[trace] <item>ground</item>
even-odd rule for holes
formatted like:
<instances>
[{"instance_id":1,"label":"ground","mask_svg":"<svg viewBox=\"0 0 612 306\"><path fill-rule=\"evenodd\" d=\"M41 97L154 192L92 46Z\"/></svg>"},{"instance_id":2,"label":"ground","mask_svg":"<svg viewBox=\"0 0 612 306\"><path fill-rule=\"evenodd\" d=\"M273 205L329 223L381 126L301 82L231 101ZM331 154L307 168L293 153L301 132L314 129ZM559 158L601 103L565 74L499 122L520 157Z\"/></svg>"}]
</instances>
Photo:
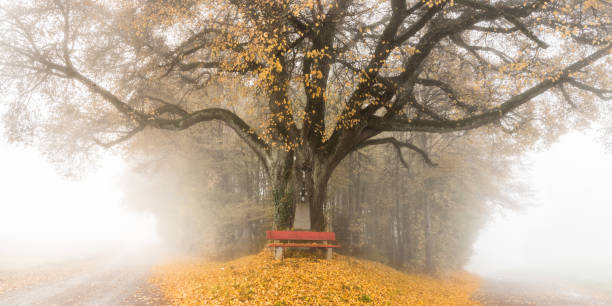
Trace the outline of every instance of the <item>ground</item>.
<instances>
[{"instance_id":1,"label":"ground","mask_svg":"<svg viewBox=\"0 0 612 306\"><path fill-rule=\"evenodd\" d=\"M563 282L550 280L500 279L483 279L482 284L478 291L473 296L474 299L480 301L483 305L516 306L534 305L543 306L574 305L605 306L612 305L612 295L608 292L595 288L582 286L578 284L565 281Z\"/></svg>"},{"instance_id":2,"label":"ground","mask_svg":"<svg viewBox=\"0 0 612 306\"><path fill-rule=\"evenodd\" d=\"M50 267L32 268L25 270L0 273L0 305L12 306L83 305L99 306L128 305L138 306L145 305L165 305L159 290L148 282L151 267L156 261L154 257L149 257L144 253L122 253L106 257L98 257L77 263L57 264Z\"/></svg>"},{"instance_id":3,"label":"ground","mask_svg":"<svg viewBox=\"0 0 612 306\"><path fill-rule=\"evenodd\" d=\"M335 254L332 260L321 259L322 255L287 257L281 261L276 261L268 251L264 251L259 254L248 256L230 262L212 262L198 259L183 261L157 267L154 272L153 282L161 287L166 298L175 305L221 305L232 304L255 305L357 305L361 304L384 305L478 305L470 297L478 287L478 278L466 273L460 273L441 279L419 274L406 274L379 263Z\"/></svg>"},{"instance_id":4,"label":"ground","mask_svg":"<svg viewBox=\"0 0 612 306\"><path fill-rule=\"evenodd\" d=\"M315 254L290 257L278 262L266 251L227 262L218 262L196 258L176 260L170 263L159 264L162 259L154 252L140 251L101 256L79 261L33 268L0 272L0 306L75 305L114 305L131 306L154 305L222 305L230 304L261 305L358 305L362 304L381 305L585 305L612 305L612 292L551 281L481 278L463 272L436 278L424 275L403 273L379 263L335 254L333 260L325 260Z\"/></svg>"}]
</instances>

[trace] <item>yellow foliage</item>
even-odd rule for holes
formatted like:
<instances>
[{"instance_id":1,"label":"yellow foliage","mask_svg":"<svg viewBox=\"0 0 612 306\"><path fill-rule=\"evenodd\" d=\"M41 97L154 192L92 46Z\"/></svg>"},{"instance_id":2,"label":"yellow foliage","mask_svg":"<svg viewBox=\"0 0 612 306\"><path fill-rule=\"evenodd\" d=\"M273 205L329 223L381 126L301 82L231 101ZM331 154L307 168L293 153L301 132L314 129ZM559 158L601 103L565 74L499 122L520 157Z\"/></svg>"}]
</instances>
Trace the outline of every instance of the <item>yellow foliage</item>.
<instances>
[{"instance_id":1,"label":"yellow foliage","mask_svg":"<svg viewBox=\"0 0 612 306\"><path fill-rule=\"evenodd\" d=\"M258 254L223 263L200 260L183 261L156 267L151 281L161 287L166 299L174 305L222 305L231 304L262 305L357 305L362 304L385 305L478 305L477 301L473 301L469 298L479 286L477 278L464 272L443 279L417 274L405 274L379 263L335 254L333 260L325 260L310 256L295 258L286 258L282 261L275 261L269 252L265 251Z\"/></svg>"}]
</instances>

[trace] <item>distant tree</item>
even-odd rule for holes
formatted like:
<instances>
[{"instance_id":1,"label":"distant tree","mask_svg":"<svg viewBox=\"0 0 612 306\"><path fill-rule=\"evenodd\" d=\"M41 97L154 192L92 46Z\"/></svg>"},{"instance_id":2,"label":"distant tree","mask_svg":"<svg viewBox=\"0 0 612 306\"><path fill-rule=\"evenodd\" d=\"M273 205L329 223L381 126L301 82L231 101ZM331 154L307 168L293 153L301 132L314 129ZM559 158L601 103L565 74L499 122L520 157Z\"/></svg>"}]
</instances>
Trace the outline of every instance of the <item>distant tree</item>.
<instances>
[{"instance_id":1,"label":"distant tree","mask_svg":"<svg viewBox=\"0 0 612 306\"><path fill-rule=\"evenodd\" d=\"M296 205L309 205L311 229L325 229L324 204L329 179L339 163L352 152L369 146L386 145L415 151L432 164L426 152L414 144L398 140L388 132L449 133L495 124L510 132L520 129L543 131L552 127L572 127L575 120L568 116L572 108L590 109L592 97L610 94L611 6L607 0L523 1L432 0L422 1L310 0L128 1L41 1L2 7L0 42L2 73L10 86L16 84L33 99L19 98L8 117L12 131L22 131L34 119L49 123L50 134L71 136L64 140L87 150L93 143L108 147L125 141L147 128L182 130L213 119L229 126L256 154L269 174L275 208L275 227L292 227ZM44 111L33 117L34 104Z\"/></svg>"}]
</instances>

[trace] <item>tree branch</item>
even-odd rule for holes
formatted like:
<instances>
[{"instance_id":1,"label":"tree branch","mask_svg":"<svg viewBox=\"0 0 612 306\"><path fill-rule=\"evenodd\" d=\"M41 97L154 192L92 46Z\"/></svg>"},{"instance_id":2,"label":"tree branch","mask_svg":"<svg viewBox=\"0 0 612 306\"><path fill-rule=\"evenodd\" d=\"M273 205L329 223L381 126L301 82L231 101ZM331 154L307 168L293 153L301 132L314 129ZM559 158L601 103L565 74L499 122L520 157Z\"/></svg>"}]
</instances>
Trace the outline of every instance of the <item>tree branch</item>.
<instances>
[{"instance_id":1,"label":"tree branch","mask_svg":"<svg viewBox=\"0 0 612 306\"><path fill-rule=\"evenodd\" d=\"M506 34L514 32L519 30L519 28L515 26L515 27L510 28L496 27L489 27L475 26L470 27L472 28L468 28L471 30L483 32L494 33L499 33Z\"/></svg>"},{"instance_id":2,"label":"tree branch","mask_svg":"<svg viewBox=\"0 0 612 306\"><path fill-rule=\"evenodd\" d=\"M269 166L270 158L270 148L254 131L247 123L234 113L228 110L220 108L210 108L204 109L191 113L187 113L179 107L173 104L164 105L157 109L160 113L147 114L135 109L110 92L82 74L75 69L53 63L43 58L32 58L47 67L64 73L68 77L76 80L88 88L91 92L99 95L121 113L142 125L169 130L184 130L198 123L207 121L218 120L223 122L235 131L239 137L249 145L262 160L266 166ZM158 116L164 113L173 113L182 117L178 119L166 119Z\"/></svg>"},{"instance_id":3,"label":"tree branch","mask_svg":"<svg viewBox=\"0 0 612 306\"><path fill-rule=\"evenodd\" d=\"M375 86L376 82L381 80L388 81L380 77L380 69L383 65L391 53L390 51L411 37L419 31L441 11L445 3L431 7L422 17L405 32L398 36L398 32L405 18L421 6L414 6L410 9L406 9L406 5L405 1L393 1L394 12L389 22L385 28L380 38L368 64L363 70L359 72L361 80L356 89L348 100L342 113L341 117L351 120L364 114L370 115L383 105L372 106L362 111L358 111L359 103L366 99L368 95L381 96L375 92L379 88ZM387 91L384 95L387 101L392 98L395 92ZM335 129L332 138L336 138L342 124L338 124ZM396 85L382 82L386 87L397 89Z\"/></svg>"},{"instance_id":4,"label":"tree branch","mask_svg":"<svg viewBox=\"0 0 612 306\"><path fill-rule=\"evenodd\" d=\"M358 145L355 149L356 150L362 149L368 146L376 145L389 144L393 145L395 149L402 164L408 169L408 165L403 156L401 152L401 148L407 148L412 150L419 154L428 165L433 166L437 166L429 157L428 153L422 149L410 143L406 142L402 142L392 137L383 138L371 139L363 142Z\"/></svg>"},{"instance_id":5,"label":"tree branch","mask_svg":"<svg viewBox=\"0 0 612 306\"><path fill-rule=\"evenodd\" d=\"M598 88L579 82L573 78L568 78L568 83L575 87L585 91L588 91L593 93L603 100L608 100L612 99L612 90L606 90Z\"/></svg>"},{"instance_id":6,"label":"tree branch","mask_svg":"<svg viewBox=\"0 0 612 306\"><path fill-rule=\"evenodd\" d=\"M451 39L455 44L471 53L475 57L485 66L490 63L480 56L480 54L476 51L480 51L491 52L495 54L495 55L505 62L508 63L512 62L512 60L509 56L502 52L496 49L489 47L477 46L469 45L458 35L451 35Z\"/></svg>"},{"instance_id":7,"label":"tree branch","mask_svg":"<svg viewBox=\"0 0 612 306\"><path fill-rule=\"evenodd\" d=\"M183 117L183 118L189 115L189 113L178 105L177 104L173 104L164 100L164 99L157 97L150 96L146 95L148 96L144 96L144 98L155 101L159 102L164 105L157 108L152 112L158 116L167 113L169 113L177 115Z\"/></svg>"},{"instance_id":8,"label":"tree branch","mask_svg":"<svg viewBox=\"0 0 612 306\"><path fill-rule=\"evenodd\" d=\"M427 115L433 119L438 120L445 120L446 118L441 115L440 115L424 105L421 104L416 101L416 97L411 93L410 93L407 98L408 100L408 104L417 110L417 111Z\"/></svg>"},{"instance_id":9,"label":"tree branch","mask_svg":"<svg viewBox=\"0 0 612 306\"><path fill-rule=\"evenodd\" d=\"M577 108L575 104L572 100L569 94L565 89L563 86L563 84L562 83L559 87L561 91L563 96L566 101L570 106L572 109L576 109Z\"/></svg>"},{"instance_id":10,"label":"tree branch","mask_svg":"<svg viewBox=\"0 0 612 306\"><path fill-rule=\"evenodd\" d=\"M515 26L521 32L527 37L536 43L539 47L544 48L548 48L548 44L541 40L534 34L530 31L526 25L519 20L518 16L515 15L516 9L506 9L494 6L479 2L475 2L470 0L458 0L455 2L474 8L499 13L507 20ZM542 2L547 2L545 1L539 1Z\"/></svg>"},{"instance_id":11,"label":"tree branch","mask_svg":"<svg viewBox=\"0 0 612 306\"><path fill-rule=\"evenodd\" d=\"M103 142L96 138L92 139L96 144L105 148L109 148L113 146L128 140L129 139L140 132L140 131L144 130L146 126L142 124L141 124L134 129L128 132L123 136L109 142Z\"/></svg>"},{"instance_id":12,"label":"tree branch","mask_svg":"<svg viewBox=\"0 0 612 306\"><path fill-rule=\"evenodd\" d=\"M458 97L450 85L441 81L432 79L426 79L420 78L416 80L416 83L425 86L433 86L437 87L446 93L449 99L455 104L463 109L469 113L473 113L477 111L477 109L475 106L467 104L459 100Z\"/></svg>"},{"instance_id":13,"label":"tree branch","mask_svg":"<svg viewBox=\"0 0 612 306\"><path fill-rule=\"evenodd\" d=\"M611 43L596 52L579 61L569 66L557 74L550 77L536 85L525 91L512 97L501 104L483 113L456 120L430 120L403 118L384 118L372 117L368 122L368 127L382 131L416 131L441 133L472 129L497 121L511 111L524 104L553 87L569 81L568 76L577 71L589 65L593 62L608 55L612 47Z\"/></svg>"}]
</instances>

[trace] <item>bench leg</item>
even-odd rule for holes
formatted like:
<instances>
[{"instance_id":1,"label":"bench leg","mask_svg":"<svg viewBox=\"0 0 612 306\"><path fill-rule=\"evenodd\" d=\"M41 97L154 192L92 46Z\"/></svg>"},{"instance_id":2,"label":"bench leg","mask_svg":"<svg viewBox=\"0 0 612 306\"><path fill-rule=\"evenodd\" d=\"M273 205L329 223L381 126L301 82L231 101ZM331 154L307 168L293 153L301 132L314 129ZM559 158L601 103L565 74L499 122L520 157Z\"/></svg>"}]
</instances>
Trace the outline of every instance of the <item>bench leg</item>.
<instances>
[{"instance_id":1,"label":"bench leg","mask_svg":"<svg viewBox=\"0 0 612 306\"><path fill-rule=\"evenodd\" d=\"M275 259L278 260L282 260L283 258L283 248L281 247L275 247Z\"/></svg>"},{"instance_id":2,"label":"bench leg","mask_svg":"<svg viewBox=\"0 0 612 306\"><path fill-rule=\"evenodd\" d=\"M331 248L326 248L326 258L327 260L331 260L332 259L332 255L333 249Z\"/></svg>"}]
</instances>

